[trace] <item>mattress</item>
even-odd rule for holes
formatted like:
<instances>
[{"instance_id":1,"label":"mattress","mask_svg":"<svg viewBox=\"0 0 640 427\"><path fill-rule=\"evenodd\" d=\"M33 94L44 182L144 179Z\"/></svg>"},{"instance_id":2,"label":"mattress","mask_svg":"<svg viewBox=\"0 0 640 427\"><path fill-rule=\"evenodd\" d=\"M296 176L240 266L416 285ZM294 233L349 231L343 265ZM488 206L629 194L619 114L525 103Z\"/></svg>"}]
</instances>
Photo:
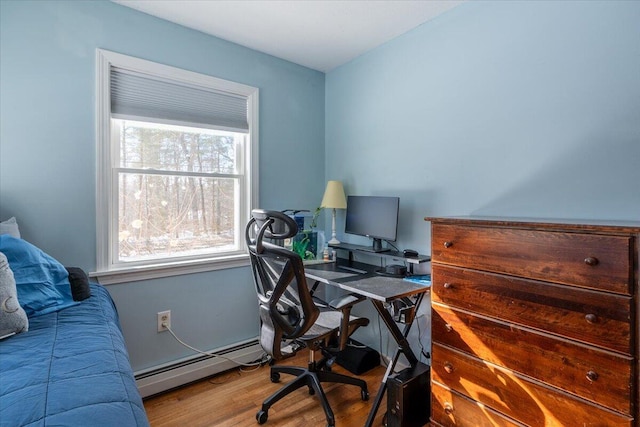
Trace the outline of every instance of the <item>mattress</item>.
<instances>
[{"instance_id":1,"label":"mattress","mask_svg":"<svg viewBox=\"0 0 640 427\"><path fill-rule=\"evenodd\" d=\"M0 341L0 426L145 426L149 425L130 365L115 306L106 289L99 284L91 284L91 297L76 305L51 313L29 319L29 331Z\"/></svg>"}]
</instances>

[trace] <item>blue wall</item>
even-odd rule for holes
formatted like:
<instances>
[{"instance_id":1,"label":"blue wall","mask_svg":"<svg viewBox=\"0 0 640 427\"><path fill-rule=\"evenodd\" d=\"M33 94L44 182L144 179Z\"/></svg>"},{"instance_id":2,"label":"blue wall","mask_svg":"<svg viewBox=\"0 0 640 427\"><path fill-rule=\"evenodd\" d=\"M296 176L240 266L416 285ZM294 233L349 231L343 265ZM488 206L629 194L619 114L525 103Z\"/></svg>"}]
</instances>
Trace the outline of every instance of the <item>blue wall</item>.
<instances>
[{"instance_id":1,"label":"blue wall","mask_svg":"<svg viewBox=\"0 0 640 427\"><path fill-rule=\"evenodd\" d=\"M347 194L401 196L398 246L430 254L430 225L422 219L426 216L483 215L601 219L640 220L640 2L589 1L585 2L504 1L498 2L470 1L326 74L326 177L343 181ZM423 310L409 340L419 355L418 339L428 351L430 343L428 310ZM372 346L379 346L378 325L374 322L357 332L357 338ZM366 244L366 239L338 234L342 241ZM375 319L375 312L361 305L355 312ZM381 345L384 352L394 347L386 336ZM337 229L344 230L343 211Z\"/></svg>"},{"instance_id":2,"label":"blue wall","mask_svg":"<svg viewBox=\"0 0 640 427\"><path fill-rule=\"evenodd\" d=\"M401 223L399 227L399 244L429 253L429 224L422 220L427 215L508 215L513 216L640 220L640 2L585 1L551 2L534 1L472 2L462 5L327 74L326 81L326 174L333 179L343 179L347 193L401 196Z\"/></svg>"},{"instance_id":3,"label":"blue wall","mask_svg":"<svg viewBox=\"0 0 640 427\"><path fill-rule=\"evenodd\" d=\"M95 269L95 217L94 54L97 47L260 87L260 177L261 205L270 208L315 208L322 196L325 179L342 179L348 194L398 195L402 198L398 245L429 253L429 225L423 221L424 216L470 214L605 219L640 219L640 2L485 2L471 1L325 75L107 2L0 1L0 115L0 219L16 214L25 237L68 265ZM203 348L213 348L256 335L255 298L248 268L109 286L118 306L134 369L142 369L190 354L165 334L155 333L156 311L172 309L172 326L185 340ZM344 236L343 210L338 214L338 238L359 243L364 241ZM376 321L362 339L377 347ZM415 330L425 344L428 329ZM382 341L383 351L390 345L387 336Z\"/></svg>"},{"instance_id":4,"label":"blue wall","mask_svg":"<svg viewBox=\"0 0 640 427\"><path fill-rule=\"evenodd\" d=\"M95 194L96 170L95 113L95 48L101 48L253 86L260 88L260 205L269 208L315 208L323 197L324 185L324 74L158 19L108 1L4 1L0 2L0 103L0 220L16 215L24 238L38 246L65 264L94 272L96 263ZM171 308L173 329L187 342L204 349L214 348L257 336L258 324L254 289L249 268L236 269L108 286L118 307L134 370L138 370L193 354L175 342L170 335L156 333L156 312ZM289 191L281 191L285 183Z\"/></svg>"}]
</instances>

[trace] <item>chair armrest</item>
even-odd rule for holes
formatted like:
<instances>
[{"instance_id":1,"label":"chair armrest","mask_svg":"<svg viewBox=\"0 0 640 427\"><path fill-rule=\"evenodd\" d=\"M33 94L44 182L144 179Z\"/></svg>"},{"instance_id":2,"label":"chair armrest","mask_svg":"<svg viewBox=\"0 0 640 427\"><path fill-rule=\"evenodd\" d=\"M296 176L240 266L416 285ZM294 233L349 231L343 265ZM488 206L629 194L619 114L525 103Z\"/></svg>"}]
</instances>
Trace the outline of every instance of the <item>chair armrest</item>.
<instances>
[{"instance_id":1,"label":"chair armrest","mask_svg":"<svg viewBox=\"0 0 640 427\"><path fill-rule=\"evenodd\" d=\"M342 310L346 308L350 308L354 305L366 299L366 297L355 294L350 294L334 299L328 303L331 308L338 310Z\"/></svg>"},{"instance_id":2,"label":"chair armrest","mask_svg":"<svg viewBox=\"0 0 640 427\"><path fill-rule=\"evenodd\" d=\"M366 299L365 297L355 294L349 294L335 299L329 302L330 307L341 312L342 316L339 332L339 351L345 349L348 341L348 337L360 326L366 326L369 321L365 318L354 318L350 315L352 307L356 304Z\"/></svg>"}]
</instances>

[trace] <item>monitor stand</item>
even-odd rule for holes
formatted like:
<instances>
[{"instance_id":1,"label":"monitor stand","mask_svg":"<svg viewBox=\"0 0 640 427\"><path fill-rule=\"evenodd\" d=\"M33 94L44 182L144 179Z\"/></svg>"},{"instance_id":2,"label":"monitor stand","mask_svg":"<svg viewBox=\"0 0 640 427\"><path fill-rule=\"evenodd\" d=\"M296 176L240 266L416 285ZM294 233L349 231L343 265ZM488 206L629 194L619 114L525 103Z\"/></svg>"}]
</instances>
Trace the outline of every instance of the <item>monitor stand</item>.
<instances>
[{"instance_id":1,"label":"monitor stand","mask_svg":"<svg viewBox=\"0 0 640 427\"><path fill-rule=\"evenodd\" d=\"M373 238L373 245L370 247L362 247L362 249L361 250L369 252L379 253L382 252L386 252L390 250L390 249L382 247L382 241L381 239Z\"/></svg>"}]
</instances>

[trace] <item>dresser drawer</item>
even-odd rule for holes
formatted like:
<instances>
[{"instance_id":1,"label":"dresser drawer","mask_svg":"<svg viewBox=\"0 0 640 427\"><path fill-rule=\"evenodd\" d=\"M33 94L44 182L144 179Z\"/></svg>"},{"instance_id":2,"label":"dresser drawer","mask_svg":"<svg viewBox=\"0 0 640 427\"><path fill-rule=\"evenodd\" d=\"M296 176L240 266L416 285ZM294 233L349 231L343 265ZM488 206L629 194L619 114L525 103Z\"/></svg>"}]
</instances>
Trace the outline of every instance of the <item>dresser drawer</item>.
<instances>
[{"instance_id":1,"label":"dresser drawer","mask_svg":"<svg viewBox=\"0 0 640 427\"><path fill-rule=\"evenodd\" d=\"M432 386L431 402L432 414L431 418L432 426L455 427L523 427L523 425L507 418L501 414L489 408L481 406L476 402L433 381Z\"/></svg>"},{"instance_id":2,"label":"dresser drawer","mask_svg":"<svg viewBox=\"0 0 640 427\"><path fill-rule=\"evenodd\" d=\"M577 395L588 400L629 415L632 413L631 402L633 369L633 358L582 345L570 340L560 339L550 335L518 327L511 324L475 316L473 314L455 310L433 303L432 320L432 338L434 342L452 347L476 357L521 373L545 383Z\"/></svg>"},{"instance_id":3,"label":"dresser drawer","mask_svg":"<svg viewBox=\"0 0 640 427\"><path fill-rule=\"evenodd\" d=\"M432 224L432 262L441 263L525 277L535 279L625 294L631 294L632 261L631 238L622 236L575 233L508 228L452 225L448 224Z\"/></svg>"},{"instance_id":4,"label":"dresser drawer","mask_svg":"<svg viewBox=\"0 0 640 427\"><path fill-rule=\"evenodd\" d=\"M528 379L509 370L492 365L434 342L432 347L433 353L432 380L469 397L517 421L532 427L555 426L605 426L610 427L619 426L631 427L634 419L590 403L562 391Z\"/></svg>"},{"instance_id":5,"label":"dresser drawer","mask_svg":"<svg viewBox=\"0 0 640 427\"><path fill-rule=\"evenodd\" d=\"M434 264L432 268L432 301L460 308L538 329L627 354L632 354L631 313L633 299L631 297L553 284L472 270Z\"/></svg>"}]
</instances>

